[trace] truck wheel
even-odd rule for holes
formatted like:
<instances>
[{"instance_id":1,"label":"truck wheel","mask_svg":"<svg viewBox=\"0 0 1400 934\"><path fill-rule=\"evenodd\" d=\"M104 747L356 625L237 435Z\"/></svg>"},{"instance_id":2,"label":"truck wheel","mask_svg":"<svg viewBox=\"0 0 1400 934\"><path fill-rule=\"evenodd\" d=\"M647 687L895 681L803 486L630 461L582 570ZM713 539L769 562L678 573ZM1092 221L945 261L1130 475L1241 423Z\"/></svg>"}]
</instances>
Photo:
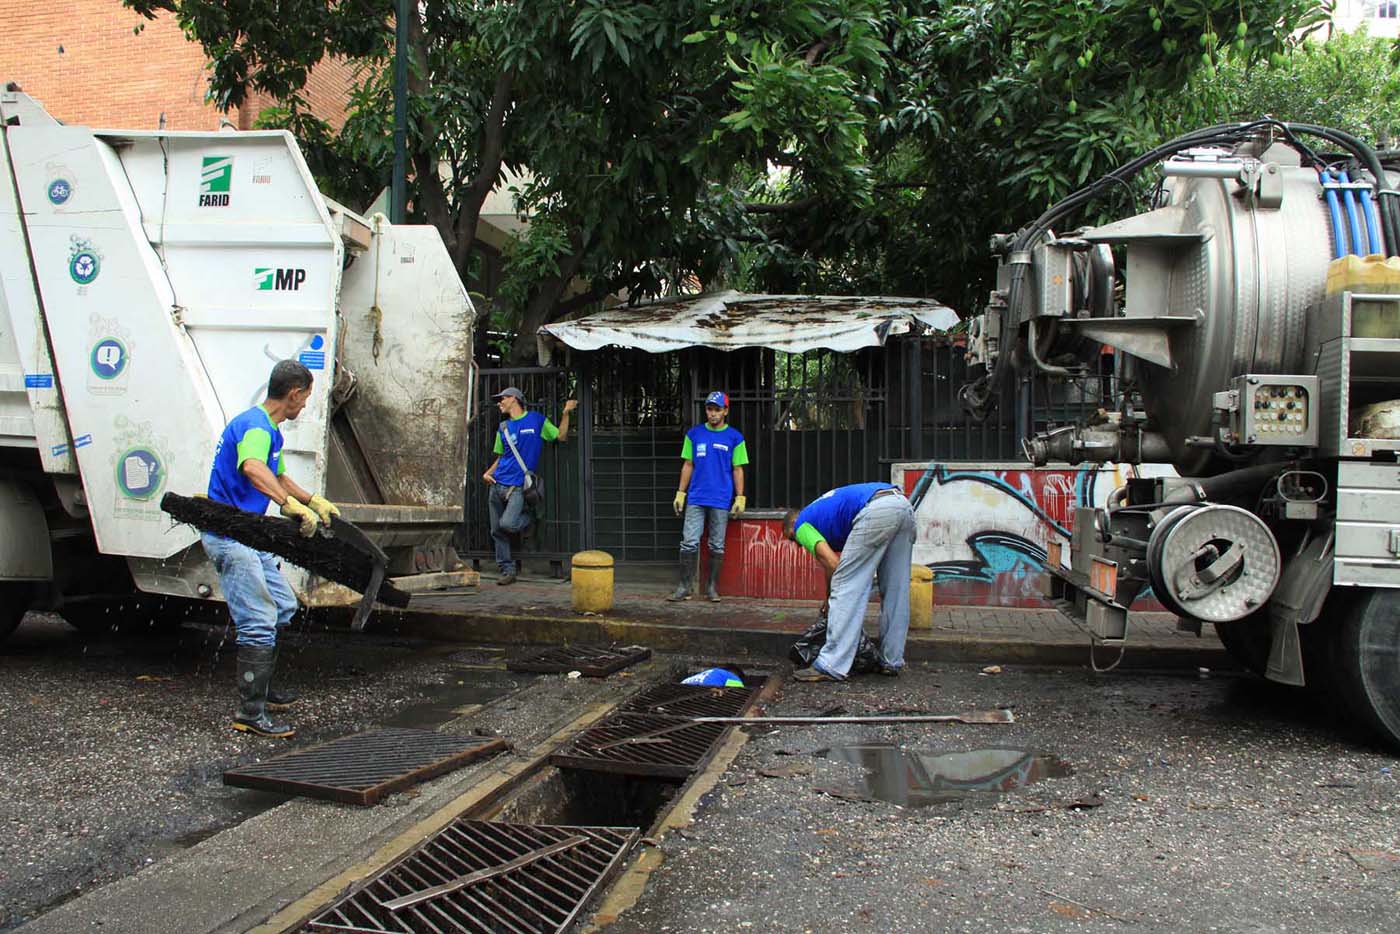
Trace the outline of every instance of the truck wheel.
<instances>
[{"instance_id":1,"label":"truck wheel","mask_svg":"<svg viewBox=\"0 0 1400 934\"><path fill-rule=\"evenodd\" d=\"M1326 610L1339 609L1332 617L1336 630L1332 647L1332 672L1335 687L1356 718L1373 730L1391 747L1400 749L1400 591L1389 589L1372 589L1341 593L1351 588L1338 588L1332 592L1337 601L1329 600Z\"/></svg>"},{"instance_id":2,"label":"truck wheel","mask_svg":"<svg viewBox=\"0 0 1400 934\"><path fill-rule=\"evenodd\" d=\"M1254 674L1263 676L1266 671L1271 647L1272 635L1270 620L1267 611L1259 611L1239 620L1215 624L1217 635L1229 654L1241 667Z\"/></svg>"},{"instance_id":3,"label":"truck wheel","mask_svg":"<svg viewBox=\"0 0 1400 934\"><path fill-rule=\"evenodd\" d=\"M31 597L31 586L26 582L5 582L0 584L0 641L5 640L18 626L28 610Z\"/></svg>"}]
</instances>

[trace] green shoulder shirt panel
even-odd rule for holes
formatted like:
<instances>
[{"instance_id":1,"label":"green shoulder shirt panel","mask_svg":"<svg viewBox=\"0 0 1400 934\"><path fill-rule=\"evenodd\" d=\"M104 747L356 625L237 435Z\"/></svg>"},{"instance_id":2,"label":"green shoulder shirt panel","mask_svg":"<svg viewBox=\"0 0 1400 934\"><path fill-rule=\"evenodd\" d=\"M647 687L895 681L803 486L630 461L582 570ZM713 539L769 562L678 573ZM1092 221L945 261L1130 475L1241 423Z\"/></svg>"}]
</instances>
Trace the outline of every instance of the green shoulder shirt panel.
<instances>
[{"instance_id":1,"label":"green shoulder shirt panel","mask_svg":"<svg viewBox=\"0 0 1400 934\"><path fill-rule=\"evenodd\" d=\"M817 544L827 541L823 535L810 523L803 523L796 531L795 535L797 542L811 554L815 556Z\"/></svg>"}]
</instances>

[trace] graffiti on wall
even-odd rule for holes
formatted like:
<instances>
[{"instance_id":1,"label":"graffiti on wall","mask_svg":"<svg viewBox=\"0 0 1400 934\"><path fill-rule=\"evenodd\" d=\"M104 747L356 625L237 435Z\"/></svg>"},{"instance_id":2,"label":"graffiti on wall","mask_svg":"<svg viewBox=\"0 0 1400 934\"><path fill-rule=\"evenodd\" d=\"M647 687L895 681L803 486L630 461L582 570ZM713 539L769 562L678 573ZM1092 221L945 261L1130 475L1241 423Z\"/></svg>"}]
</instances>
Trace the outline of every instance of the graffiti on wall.
<instances>
[{"instance_id":1,"label":"graffiti on wall","mask_svg":"<svg viewBox=\"0 0 1400 934\"><path fill-rule=\"evenodd\" d=\"M1173 476L1171 468L1164 465L1112 465L1038 468L1025 465L980 465L896 464L892 480L906 492L915 508L918 533L913 560L934 570L938 603L1034 607L1046 605L1038 590L1038 579L1044 569L1049 541L1060 541L1067 550L1076 507L1104 506L1110 493L1132 477Z\"/></svg>"}]
</instances>

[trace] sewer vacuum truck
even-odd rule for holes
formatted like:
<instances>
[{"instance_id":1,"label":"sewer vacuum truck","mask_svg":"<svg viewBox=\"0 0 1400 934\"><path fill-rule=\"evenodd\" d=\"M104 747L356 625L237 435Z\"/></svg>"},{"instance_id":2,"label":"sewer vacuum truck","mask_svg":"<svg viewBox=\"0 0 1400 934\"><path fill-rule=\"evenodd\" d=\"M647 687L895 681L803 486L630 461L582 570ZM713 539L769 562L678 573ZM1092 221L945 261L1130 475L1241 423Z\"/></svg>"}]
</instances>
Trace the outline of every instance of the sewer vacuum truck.
<instances>
[{"instance_id":1,"label":"sewer vacuum truck","mask_svg":"<svg viewBox=\"0 0 1400 934\"><path fill-rule=\"evenodd\" d=\"M1078 508L1068 549L1052 545L1043 584L1047 596L1084 622L1098 642L1120 646L1127 635L1128 606L1148 592L1195 631L1208 622L1240 664L1280 683L1322 686L1358 722L1400 746L1400 298L1400 230L1397 181L1370 146L1342 131L1266 119L1201 129L1145 154L1057 204L1016 234L994 238L998 277L985 313L972 322L968 358L985 369L962 392L973 413L986 413L1016 373L1097 386L1101 354L1113 351L1120 390L1082 424L1055 426L1022 442L1032 462L1170 462L1179 477L1131 480L1102 509ZM1056 232L1125 191L1145 191L1158 179L1143 213L1099 226Z\"/></svg>"},{"instance_id":2,"label":"sewer vacuum truck","mask_svg":"<svg viewBox=\"0 0 1400 934\"><path fill-rule=\"evenodd\" d=\"M299 419L284 424L286 469L299 483L330 498L387 553L392 575L443 568L451 560L450 537L461 516L474 310L436 230L363 218L321 195L293 138L285 132L108 131L61 125L13 85L0 93L0 547L0 638L7 636L28 607L55 609L79 627L117 625L110 597L142 593L219 600L219 581L192 528L173 523L159 508L163 492L203 493L216 442L227 420L262 400L274 361L298 358L315 376L313 395ZM320 581L288 567L295 590L312 599Z\"/></svg>"}]
</instances>

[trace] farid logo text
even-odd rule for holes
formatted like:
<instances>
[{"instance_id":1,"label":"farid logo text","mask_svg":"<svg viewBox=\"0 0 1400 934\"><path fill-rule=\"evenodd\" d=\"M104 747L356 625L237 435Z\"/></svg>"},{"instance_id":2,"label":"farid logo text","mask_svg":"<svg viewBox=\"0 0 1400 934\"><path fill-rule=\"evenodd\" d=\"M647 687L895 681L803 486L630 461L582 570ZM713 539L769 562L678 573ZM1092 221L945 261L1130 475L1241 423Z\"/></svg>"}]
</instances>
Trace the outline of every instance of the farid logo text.
<instances>
[{"instance_id":1,"label":"farid logo text","mask_svg":"<svg viewBox=\"0 0 1400 934\"><path fill-rule=\"evenodd\" d=\"M227 207L230 203L233 158L228 156L204 156L202 160L198 206L203 207Z\"/></svg>"},{"instance_id":2,"label":"farid logo text","mask_svg":"<svg viewBox=\"0 0 1400 934\"><path fill-rule=\"evenodd\" d=\"M256 290L263 291L298 291L305 280L307 274L304 268L286 267L282 268L270 267L259 267L254 270L254 282Z\"/></svg>"}]
</instances>

